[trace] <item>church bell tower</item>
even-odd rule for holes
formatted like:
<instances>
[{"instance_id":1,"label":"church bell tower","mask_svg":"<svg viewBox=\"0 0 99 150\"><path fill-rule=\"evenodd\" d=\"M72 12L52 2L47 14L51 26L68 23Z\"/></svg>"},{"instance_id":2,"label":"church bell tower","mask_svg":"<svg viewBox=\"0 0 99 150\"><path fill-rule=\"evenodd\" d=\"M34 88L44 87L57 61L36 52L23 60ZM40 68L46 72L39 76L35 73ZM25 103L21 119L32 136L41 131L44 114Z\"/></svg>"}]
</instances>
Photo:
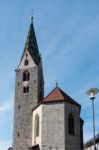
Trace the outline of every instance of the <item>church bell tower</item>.
<instances>
[{"instance_id":1,"label":"church bell tower","mask_svg":"<svg viewBox=\"0 0 99 150\"><path fill-rule=\"evenodd\" d=\"M34 29L33 21L33 17L31 17L31 21L28 34L25 45L23 53L19 64L16 70L16 74L15 93L14 112L14 123L13 142L13 150L27 150L32 144L32 110L44 97L44 82L43 75L42 60L39 53L37 42Z\"/></svg>"}]
</instances>

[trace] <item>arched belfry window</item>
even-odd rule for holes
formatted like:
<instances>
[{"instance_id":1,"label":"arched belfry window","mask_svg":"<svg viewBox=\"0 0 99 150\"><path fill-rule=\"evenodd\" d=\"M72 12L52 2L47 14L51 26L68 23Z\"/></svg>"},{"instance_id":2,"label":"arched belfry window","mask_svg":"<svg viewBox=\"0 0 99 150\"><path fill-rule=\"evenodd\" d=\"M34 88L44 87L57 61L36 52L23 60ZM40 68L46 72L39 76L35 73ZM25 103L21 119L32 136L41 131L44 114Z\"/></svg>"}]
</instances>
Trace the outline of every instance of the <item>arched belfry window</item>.
<instances>
[{"instance_id":1,"label":"arched belfry window","mask_svg":"<svg viewBox=\"0 0 99 150\"><path fill-rule=\"evenodd\" d=\"M70 135L74 135L74 118L71 112L68 117L68 132Z\"/></svg>"},{"instance_id":2,"label":"arched belfry window","mask_svg":"<svg viewBox=\"0 0 99 150\"><path fill-rule=\"evenodd\" d=\"M35 118L35 137L39 137L39 115L37 114Z\"/></svg>"},{"instance_id":3,"label":"arched belfry window","mask_svg":"<svg viewBox=\"0 0 99 150\"><path fill-rule=\"evenodd\" d=\"M24 64L26 67L29 63L29 60L26 58L24 62Z\"/></svg>"},{"instance_id":4,"label":"arched belfry window","mask_svg":"<svg viewBox=\"0 0 99 150\"><path fill-rule=\"evenodd\" d=\"M29 81L30 79L30 74L26 69L23 73L23 81Z\"/></svg>"},{"instance_id":5,"label":"arched belfry window","mask_svg":"<svg viewBox=\"0 0 99 150\"><path fill-rule=\"evenodd\" d=\"M27 87L23 87L23 93L29 93L29 86L25 86Z\"/></svg>"}]
</instances>

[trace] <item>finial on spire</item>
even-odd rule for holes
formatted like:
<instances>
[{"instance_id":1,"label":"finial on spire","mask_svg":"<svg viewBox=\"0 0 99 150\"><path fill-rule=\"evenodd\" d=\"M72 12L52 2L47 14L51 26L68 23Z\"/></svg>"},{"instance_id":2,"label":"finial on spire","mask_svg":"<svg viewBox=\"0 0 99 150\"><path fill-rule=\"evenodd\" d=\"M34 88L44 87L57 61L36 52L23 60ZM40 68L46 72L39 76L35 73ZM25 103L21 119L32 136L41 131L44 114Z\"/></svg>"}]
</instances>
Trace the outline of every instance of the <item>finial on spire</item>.
<instances>
[{"instance_id":1,"label":"finial on spire","mask_svg":"<svg viewBox=\"0 0 99 150\"><path fill-rule=\"evenodd\" d=\"M56 87L58 87L58 80L55 80L56 84Z\"/></svg>"},{"instance_id":2,"label":"finial on spire","mask_svg":"<svg viewBox=\"0 0 99 150\"><path fill-rule=\"evenodd\" d=\"M31 9L31 23L33 23L33 9Z\"/></svg>"}]
</instances>

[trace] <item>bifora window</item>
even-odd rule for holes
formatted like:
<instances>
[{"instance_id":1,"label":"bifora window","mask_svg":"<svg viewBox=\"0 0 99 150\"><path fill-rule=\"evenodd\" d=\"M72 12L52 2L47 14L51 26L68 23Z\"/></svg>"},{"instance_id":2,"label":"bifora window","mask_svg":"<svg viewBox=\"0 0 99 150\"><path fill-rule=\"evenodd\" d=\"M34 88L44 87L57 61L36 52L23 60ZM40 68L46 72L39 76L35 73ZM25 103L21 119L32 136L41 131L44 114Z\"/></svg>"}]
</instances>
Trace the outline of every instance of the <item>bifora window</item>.
<instances>
[{"instance_id":1,"label":"bifora window","mask_svg":"<svg viewBox=\"0 0 99 150\"><path fill-rule=\"evenodd\" d=\"M29 81L30 79L30 72L29 74L28 70L25 70L23 73L23 81Z\"/></svg>"},{"instance_id":2,"label":"bifora window","mask_svg":"<svg viewBox=\"0 0 99 150\"><path fill-rule=\"evenodd\" d=\"M74 135L74 118L72 114L70 113L68 117L68 132L70 135Z\"/></svg>"},{"instance_id":3,"label":"bifora window","mask_svg":"<svg viewBox=\"0 0 99 150\"><path fill-rule=\"evenodd\" d=\"M29 93L29 86L25 87L23 87L23 93Z\"/></svg>"}]
</instances>

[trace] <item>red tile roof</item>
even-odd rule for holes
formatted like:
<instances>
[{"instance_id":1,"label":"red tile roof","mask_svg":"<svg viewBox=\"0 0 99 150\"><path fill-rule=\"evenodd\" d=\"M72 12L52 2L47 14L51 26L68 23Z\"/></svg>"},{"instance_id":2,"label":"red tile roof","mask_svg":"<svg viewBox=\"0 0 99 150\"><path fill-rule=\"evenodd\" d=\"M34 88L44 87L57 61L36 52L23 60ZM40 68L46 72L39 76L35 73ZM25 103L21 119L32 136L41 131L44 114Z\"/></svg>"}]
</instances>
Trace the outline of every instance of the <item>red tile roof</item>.
<instances>
[{"instance_id":1,"label":"red tile roof","mask_svg":"<svg viewBox=\"0 0 99 150\"><path fill-rule=\"evenodd\" d=\"M55 102L60 101L64 101L68 102L72 104L74 104L80 107L80 106L81 105L76 102L69 96L63 91L58 87L55 88L46 96L42 102L53 102L57 101Z\"/></svg>"}]
</instances>

